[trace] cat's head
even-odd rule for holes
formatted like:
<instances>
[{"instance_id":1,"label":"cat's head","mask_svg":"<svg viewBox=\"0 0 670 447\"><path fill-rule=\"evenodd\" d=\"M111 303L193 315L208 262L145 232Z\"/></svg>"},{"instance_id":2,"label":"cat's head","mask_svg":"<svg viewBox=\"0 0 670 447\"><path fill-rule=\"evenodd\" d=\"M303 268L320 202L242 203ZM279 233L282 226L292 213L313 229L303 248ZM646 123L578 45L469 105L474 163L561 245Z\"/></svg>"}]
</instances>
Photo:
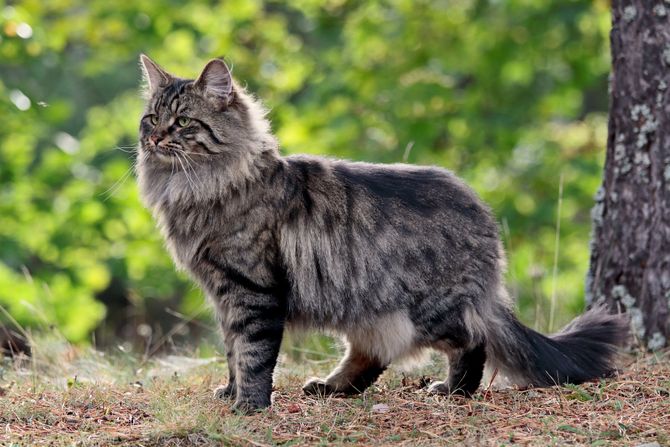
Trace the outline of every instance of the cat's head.
<instances>
[{"instance_id":1,"label":"cat's head","mask_svg":"<svg viewBox=\"0 0 670 447\"><path fill-rule=\"evenodd\" d=\"M195 80L179 78L167 72L145 55L141 55L140 59L147 90L147 104L140 122L140 159L142 163L171 169L173 173L182 170L195 168L199 166L228 165L247 160L261 152L268 141L273 141L262 109L259 104L247 95L236 85L226 64L220 59L211 60Z\"/></svg>"}]
</instances>

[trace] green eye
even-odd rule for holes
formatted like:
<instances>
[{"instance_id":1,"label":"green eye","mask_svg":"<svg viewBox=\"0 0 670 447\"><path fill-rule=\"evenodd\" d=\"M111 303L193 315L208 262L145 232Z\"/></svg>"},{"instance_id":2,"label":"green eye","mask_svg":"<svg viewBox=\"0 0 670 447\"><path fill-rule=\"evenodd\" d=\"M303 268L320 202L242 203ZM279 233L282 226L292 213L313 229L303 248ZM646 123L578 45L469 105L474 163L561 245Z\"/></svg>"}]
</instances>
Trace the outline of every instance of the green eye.
<instances>
[{"instance_id":1,"label":"green eye","mask_svg":"<svg viewBox=\"0 0 670 447\"><path fill-rule=\"evenodd\" d=\"M152 125L156 125L158 122L158 117L155 115L150 115L150 121Z\"/></svg>"},{"instance_id":2,"label":"green eye","mask_svg":"<svg viewBox=\"0 0 670 447\"><path fill-rule=\"evenodd\" d=\"M178 117L177 121L179 125L179 126L184 127L188 125L191 121L191 119L187 117L181 116L182 117Z\"/></svg>"}]
</instances>

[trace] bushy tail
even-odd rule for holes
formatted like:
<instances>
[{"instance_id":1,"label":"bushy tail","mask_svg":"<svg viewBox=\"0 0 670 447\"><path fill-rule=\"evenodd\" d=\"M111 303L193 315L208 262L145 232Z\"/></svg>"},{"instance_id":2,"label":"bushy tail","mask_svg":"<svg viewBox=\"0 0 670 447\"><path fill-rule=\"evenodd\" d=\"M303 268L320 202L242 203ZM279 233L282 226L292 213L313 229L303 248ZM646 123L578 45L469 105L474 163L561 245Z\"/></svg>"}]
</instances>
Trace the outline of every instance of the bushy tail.
<instances>
[{"instance_id":1,"label":"bushy tail","mask_svg":"<svg viewBox=\"0 0 670 447\"><path fill-rule=\"evenodd\" d=\"M623 345L627 337L628 323L624 315L609 315L605 308L595 307L578 317L555 335L545 336L521 324L511 311L500 306L496 324L490 326L487 343L489 366L495 368L514 383L521 386L535 386L540 387L568 383L579 383L598 378L612 375L615 370L615 362L618 348Z\"/></svg>"}]
</instances>

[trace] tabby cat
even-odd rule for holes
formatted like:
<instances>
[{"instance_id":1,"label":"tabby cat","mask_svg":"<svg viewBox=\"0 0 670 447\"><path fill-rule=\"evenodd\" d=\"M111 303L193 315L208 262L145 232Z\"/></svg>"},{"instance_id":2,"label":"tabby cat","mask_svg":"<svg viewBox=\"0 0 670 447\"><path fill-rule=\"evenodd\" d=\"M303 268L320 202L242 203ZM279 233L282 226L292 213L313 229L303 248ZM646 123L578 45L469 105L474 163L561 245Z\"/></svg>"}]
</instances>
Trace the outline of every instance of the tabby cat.
<instances>
[{"instance_id":1,"label":"tabby cat","mask_svg":"<svg viewBox=\"0 0 670 447\"><path fill-rule=\"evenodd\" d=\"M373 383L392 361L411 356L428 347L447 353L450 373L446 381L432 384L430 392L471 396L481 383L485 362L519 385L545 386L567 382L578 383L612 373L617 347L625 340L625 321L600 309L589 310L556 335L547 337L522 325L515 316L503 284L505 259L495 218L473 191L448 170L436 167L370 164L310 156L281 156L262 106L233 80L223 60L211 60L195 81L172 76L143 54L140 61L148 88L146 108L141 120L137 171L142 199L155 217L176 265L190 273L213 303L223 331L229 370L229 384L216 390L215 397L234 400L233 409L246 414L271 405L272 377L285 327L312 328L342 335L347 347L343 360L327 378L310 380L302 389L308 394L341 395L360 393Z\"/></svg>"}]
</instances>

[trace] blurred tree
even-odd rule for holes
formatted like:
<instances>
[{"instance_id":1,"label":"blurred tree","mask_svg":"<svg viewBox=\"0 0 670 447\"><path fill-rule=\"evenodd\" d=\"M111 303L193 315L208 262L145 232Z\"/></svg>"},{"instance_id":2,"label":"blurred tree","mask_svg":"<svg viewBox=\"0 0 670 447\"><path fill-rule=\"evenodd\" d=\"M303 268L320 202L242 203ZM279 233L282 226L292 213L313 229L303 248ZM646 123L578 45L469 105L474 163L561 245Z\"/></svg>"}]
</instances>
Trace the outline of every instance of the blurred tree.
<instances>
[{"instance_id":1,"label":"blurred tree","mask_svg":"<svg viewBox=\"0 0 670 447\"><path fill-rule=\"evenodd\" d=\"M590 268L587 279L587 297L591 303L605 301L613 308L628 312L636 342L650 349L659 349L666 346L670 331L670 91L670 5L640 1L614 0L612 6L611 50L613 63L608 143L603 184L596 197L597 203L593 210L593 241Z\"/></svg>"},{"instance_id":2,"label":"blurred tree","mask_svg":"<svg viewBox=\"0 0 670 447\"><path fill-rule=\"evenodd\" d=\"M0 0L0 201L0 302L22 325L56 324L71 340L84 340L98 327L98 341L114 336L134 337L137 328L157 340L158 323L177 311L187 320L204 314L201 293L174 270L149 215L139 204L131 167L141 105L137 56L144 51L168 69L184 76L195 75L208 58L223 55L233 65L234 75L267 103L274 128L286 153L309 152L372 161L435 164L451 168L473 185L500 217L510 257L510 282L525 319L546 330L545 305L554 283L559 283L557 325L583 309L583 274L588 264L588 209L600 179L606 117L608 0L567 0L559 2L471 0L392 0L361 2L349 0L297 0L293 2L249 0L205 1L143 0L122 3L97 0L25 0L7 3ZM548 275L553 261L558 184L561 172L565 181L558 276Z\"/></svg>"}]
</instances>

